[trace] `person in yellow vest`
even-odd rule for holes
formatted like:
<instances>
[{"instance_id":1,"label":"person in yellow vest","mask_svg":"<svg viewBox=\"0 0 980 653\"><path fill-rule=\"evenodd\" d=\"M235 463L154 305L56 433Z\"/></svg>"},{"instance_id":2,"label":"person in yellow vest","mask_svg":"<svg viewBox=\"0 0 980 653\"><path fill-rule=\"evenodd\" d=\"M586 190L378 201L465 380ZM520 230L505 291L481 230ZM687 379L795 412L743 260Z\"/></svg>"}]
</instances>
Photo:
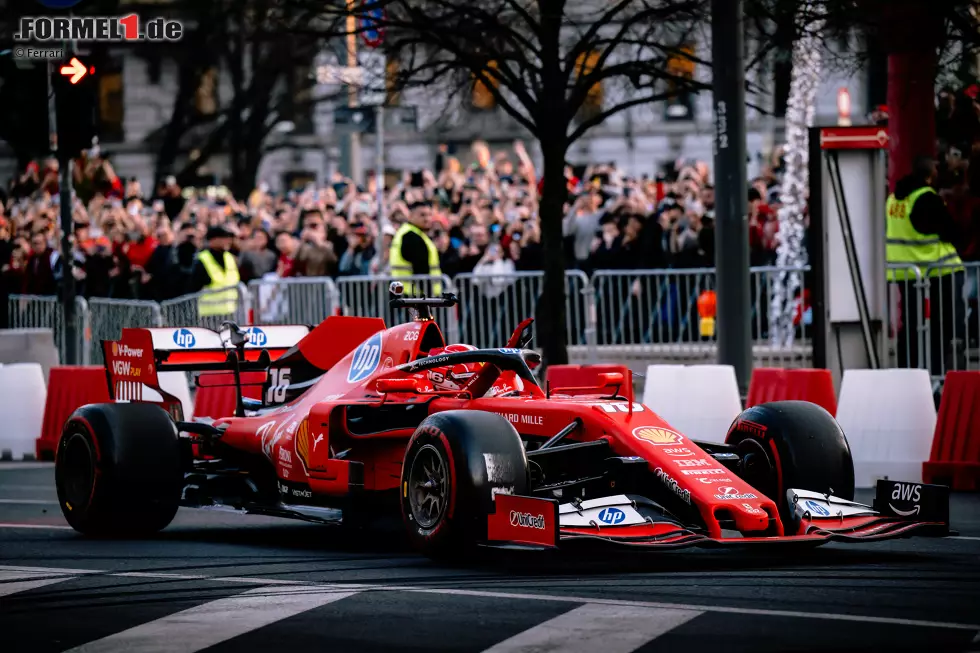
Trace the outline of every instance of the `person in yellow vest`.
<instances>
[{"instance_id":1,"label":"person in yellow vest","mask_svg":"<svg viewBox=\"0 0 980 653\"><path fill-rule=\"evenodd\" d=\"M199 317L234 316L238 307L238 293L237 288L240 278L237 260L231 251L234 235L225 226L211 226L206 233L207 248L198 253L192 273L192 289L196 291L207 291L198 300Z\"/></svg>"},{"instance_id":2,"label":"person in yellow vest","mask_svg":"<svg viewBox=\"0 0 980 653\"><path fill-rule=\"evenodd\" d=\"M887 269L887 280L898 288L901 299L901 320L897 343L899 367L927 368L924 352L919 351L918 325L924 318L929 324L929 368L934 376L941 376L947 369L957 369L956 347L965 308L962 304L962 265L954 244L959 238L957 227L943 200L934 189L938 174L936 163L931 157L919 156L914 160L912 172L898 181L894 191L886 200L886 260L889 265L899 264L906 267ZM929 283L930 295L928 314L920 307L915 292L915 274L909 266L915 266Z\"/></svg>"},{"instance_id":3,"label":"person in yellow vest","mask_svg":"<svg viewBox=\"0 0 980 653\"><path fill-rule=\"evenodd\" d=\"M392 277L433 276L441 276L439 251L427 233L432 214L431 205L423 200L410 204L408 220L399 227L392 241L389 257L390 268ZM413 283L409 281L403 281L405 296L415 296L424 293L430 296L439 296L442 292L442 284L437 281L429 283Z\"/></svg>"}]
</instances>

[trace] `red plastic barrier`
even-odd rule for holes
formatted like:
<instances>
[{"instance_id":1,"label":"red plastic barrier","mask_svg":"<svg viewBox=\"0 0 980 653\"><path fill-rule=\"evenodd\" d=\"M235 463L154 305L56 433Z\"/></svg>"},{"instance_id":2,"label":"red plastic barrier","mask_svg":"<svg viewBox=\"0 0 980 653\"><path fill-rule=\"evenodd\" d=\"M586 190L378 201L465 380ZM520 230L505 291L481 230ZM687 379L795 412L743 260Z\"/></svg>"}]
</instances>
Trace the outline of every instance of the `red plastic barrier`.
<instances>
[{"instance_id":1,"label":"red plastic barrier","mask_svg":"<svg viewBox=\"0 0 980 653\"><path fill-rule=\"evenodd\" d=\"M64 424L73 411L84 405L95 403L104 403L110 401L105 367L99 366L58 366L51 368L49 378L46 402L41 434L36 443L36 455L39 460L53 460Z\"/></svg>"},{"instance_id":2,"label":"red plastic barrier","mask_svg":"<svg viewBox=\"0 0 980 653\"><path fill-rule=\"evenodd\" d=\"M832 376L828 369L802 369L756 368L752 373L746 407L774 401L789 400L802 400L812 402L825 408L831 415L836 415L837 403Z\"/></svg>"},{"instance_id":3,"label":"red plastic barrier","mask_svg":"<svg viewBox=\"0 0 980 653\"><path fill-rule=\"evenodd\" d=\"M949 485L952 489L972 491L980 489L980 371L951 371L946 374L934 437L930 460L923 463L923 479L925 483L935 483Z\"/></svg>"},{"instance_id":4,"label":"red plastic barrier","mask_svg":"<svg viewBox=\"0 0 980 653\"><path fill-rule=\"evenodd\" d=\"M197 388L194 403L194 417L210 417L215 419L234 415L237 399L233 372L209 372L201 375L200 380L202 387ZM243 397L261 400L262 385L266 377L266 372L243 372L241 376Z\"/></svg>"},{"instance_id":5,"label":"red plastic barrier","mask_svg":"<svg viewBox=\"0 0 980 653\"><path fill-rule=\"evenodd\" d=\"M547 368L546 377L552 388L589 387L598 385L598 375L602 373L622 373L625 380L629 379L629 368L623 365L607 364L599 364L597 365L552 365Z\"/></svg>"}]
</instances>

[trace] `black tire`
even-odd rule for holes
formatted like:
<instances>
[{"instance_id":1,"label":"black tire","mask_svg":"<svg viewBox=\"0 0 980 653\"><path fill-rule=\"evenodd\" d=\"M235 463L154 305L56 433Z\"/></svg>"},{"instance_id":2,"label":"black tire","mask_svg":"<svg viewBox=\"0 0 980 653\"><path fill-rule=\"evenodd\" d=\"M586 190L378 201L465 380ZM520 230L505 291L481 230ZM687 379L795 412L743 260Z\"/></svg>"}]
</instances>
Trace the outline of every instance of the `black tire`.
<instances>
[{"instance_id":1,"label":"black tire","mask_svg":"<svg viewBox=\"0 0 980 653\"><path fill-rule=\"evenodd\" d=\"M84 406L75 411L66 423L57 449L55 474L58 497L65 518L74 529L87 535L129 537L150 535L163 529L172 521L178 508L182 489L182 472L177 429L168 413L156 405L140 403L96 404Z\"/></svg>"},{"instance_id":2,"label":"black tire","mask_svg":"<svg viewBox=\"0 0 980 653\"><path fill-rule=\"evenodd\" d=\"M438 413L427 418L416 430L407 447L401 473L400 498L403 521L413 544L424 554L435 559L454 559L486 539L487 517L492 510L494 493L498 488L517 495L526 494L529 486L528 464L525 450L519 435L510 422L498 415L480 411L456 410ZM488 474L486 454L493 456L492 473ZM422 487L423 478L425 483L432 483L431 487Z\"/></svg>"},{"instance_id":3,"label":"black tire","mask_svg":"<svg viewBox=\"0 0 980 653\"><path fill-rule=\"evenodd\" d=\"M792 488L832 494L843 499L853 500L855 483L852 457L845 435L833 416L819 405L803 401L780 401L763 404L746 409L733 423L726 438L726 443L736 446L743 465L743 478L754 487L763 492L777 504L784 527L789 528L796 520L786 495L786 490Z\"/></svg>"}]
</instances>

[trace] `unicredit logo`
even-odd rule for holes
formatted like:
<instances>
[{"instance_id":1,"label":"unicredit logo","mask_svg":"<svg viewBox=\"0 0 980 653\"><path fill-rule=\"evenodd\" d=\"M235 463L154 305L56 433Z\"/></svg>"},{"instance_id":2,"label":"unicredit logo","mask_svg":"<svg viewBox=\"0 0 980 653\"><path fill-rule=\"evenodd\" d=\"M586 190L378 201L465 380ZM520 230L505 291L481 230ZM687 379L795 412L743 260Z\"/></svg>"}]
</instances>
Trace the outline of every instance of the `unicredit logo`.
<instances>
[{"instance_id":1,"label":"unicredit logo","mask_svg":"<svg viewBox=\"0 0 980 653\"><path fill-rule=\"evenodd\" d=\"M516 511L510 511L510 524L513 526L538 529L542 530L545 529L545 520L543 514L535 515L528 513L523 513Z\"/></svg>"}]
</instances>

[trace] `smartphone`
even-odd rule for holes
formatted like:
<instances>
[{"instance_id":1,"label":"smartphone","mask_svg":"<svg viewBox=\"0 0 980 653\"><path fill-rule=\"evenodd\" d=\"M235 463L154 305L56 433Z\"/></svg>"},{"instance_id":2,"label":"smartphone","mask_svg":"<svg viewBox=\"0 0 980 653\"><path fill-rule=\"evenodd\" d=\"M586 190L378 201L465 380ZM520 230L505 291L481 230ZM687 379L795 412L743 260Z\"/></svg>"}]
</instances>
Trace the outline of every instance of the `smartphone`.
<instances>
[{"instance_id":1,"label":"smartphone","mask_svg":"<svg viewBox=\"0 0 980 653\"><path fill-rule=\"evenodd\" d=\"M424 186L424 177L422 171L417 171L412 173L410 182L410 186L413 187L420 188Z\"/></svg>"}]
</instances>

